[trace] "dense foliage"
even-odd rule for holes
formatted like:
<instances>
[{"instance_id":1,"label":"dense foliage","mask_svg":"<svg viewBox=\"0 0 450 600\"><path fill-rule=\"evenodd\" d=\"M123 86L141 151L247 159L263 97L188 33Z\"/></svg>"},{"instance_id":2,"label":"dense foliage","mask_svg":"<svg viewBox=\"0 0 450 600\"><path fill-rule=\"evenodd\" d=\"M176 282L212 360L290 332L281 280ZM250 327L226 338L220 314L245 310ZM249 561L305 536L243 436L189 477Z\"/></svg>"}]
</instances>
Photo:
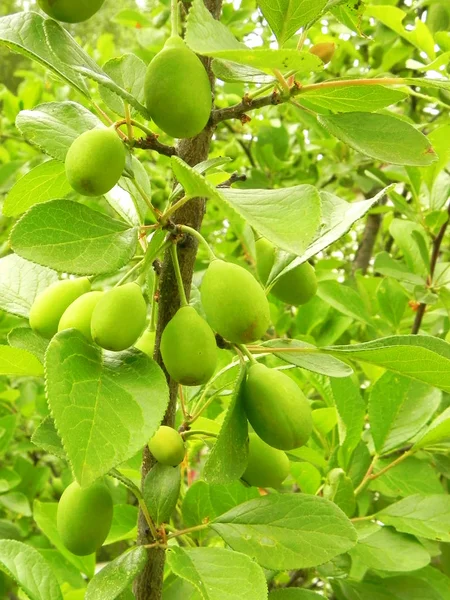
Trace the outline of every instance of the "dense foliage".
<instances>
[{"instance_id":1,"label":"dense foliage","mask_svg":"<svg viewBox=\"0 0 450 600\"><path fill-rule=\"evenodd\" d=\"M450 343L449 164L450 156L449 3L438 0L212 0L82 1L76 10L68 0L1 0L0 21L0 598L42 600L320 600L450 600Z\"/></svg>"}]
</instances>

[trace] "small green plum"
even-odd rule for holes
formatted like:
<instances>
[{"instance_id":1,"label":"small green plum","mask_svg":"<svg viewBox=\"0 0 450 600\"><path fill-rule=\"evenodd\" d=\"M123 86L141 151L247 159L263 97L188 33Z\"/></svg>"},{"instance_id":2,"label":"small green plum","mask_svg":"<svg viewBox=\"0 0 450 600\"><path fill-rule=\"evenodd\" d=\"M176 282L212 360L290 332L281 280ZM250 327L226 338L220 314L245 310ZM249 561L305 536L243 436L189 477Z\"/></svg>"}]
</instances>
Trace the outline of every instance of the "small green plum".
<instances>
[{"instance_id":1,"label":"small green plum","mask_svg":"<svg viewBox=\"0 0 450 600\"><path fill-rule=\"evenodd\" d=\"M85 21L92 17L95 13L99 11L105 0L38 0L39 7L49 16L59 21L70 23L77 23Z\"/></svg>"},{"instance_id":2,"label":"small green plum","mask_svg":"<svg viewBox=\"0 0 450 600\"><path fill-rule=\"evenodd\" d=\"M97 291L93 291L82 295L73 302L66 310L63 314L59 322L58 331L73 328L79 331L90 341L92 341L91 328L91 320L94 309L104 292Z\"/></svg>"},{"instance_id":3,"label":"small green plum","mask_svg":"<svg viewBox=\"0 0 450 600\"><path fill-rule=\"evenodd\" d=\"M245 482L252 486L264 488L266 487L279 488L288 475L290 470L290 465L288 457L283 451L273 448L267 444L252 431L249 435L249 449L248 464L242 478Z\"/></svg>"},{"instance_id":4,"label":"small green plum","mask_svg":"<svg viewBox=\"0 0 450 600\"><path fill-rule=\"evenodd\" d=\"M155 434L148 443L149 450L157 461L163 465L175 467L184 460L185 452L184 442L180 434L174 429L170 427L161 425Z\"/></svg>"}]
</instances>

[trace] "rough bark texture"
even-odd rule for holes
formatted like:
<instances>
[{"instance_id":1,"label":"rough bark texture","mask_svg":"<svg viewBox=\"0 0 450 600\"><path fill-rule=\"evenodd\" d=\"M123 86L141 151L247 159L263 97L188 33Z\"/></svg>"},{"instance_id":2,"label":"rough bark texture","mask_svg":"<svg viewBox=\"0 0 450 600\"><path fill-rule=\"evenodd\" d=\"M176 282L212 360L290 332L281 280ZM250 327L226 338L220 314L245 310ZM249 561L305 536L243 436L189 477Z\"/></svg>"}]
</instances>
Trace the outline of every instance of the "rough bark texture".
<instances>
[{"instance_id":1,"label":"rough bark texture","mask_svg":"<svg viewBox=\"0 0 450 600\"><path fill-rule=\"evenodd\" d=\"M382 214L369 214L366 221L366 224L363 235L356 254L352 267L353 273L360 269L361 269L364 275L368 269L377 237L382 221Z\"/></svg>"},{"instance_id":2,"label":"rough bark texture","mask_svg":"<svg viewBox=\"0 0 450 600\"><path fill-rule=\"evenodd\" d=\"M180 305L176 280L169 252L165 252L160 281L159 313L157 328L154 359L164 368L159 350L161 334L169 320L174 316ZM165 553L162 549L148 549L148 562L143 571L135 581L134 592L137 600L161 600L162 594ZM194 138L180 141L177 150L178 156L192 166L207 159L212 136L214 131L214 125L210 124L201 134ZM182 244L178 244L178 257L187 298L189 298L194 266L198 244L196 240L189 236ZM174 214L173 222L185 224L198 230L200 229L205 210L205 199L197 198L190 201ZM170 389L170 402L163 423L170 426L174 425L177 401L177 384L171 380L166 371ZM145 519L140 512L138 524L138 544L144 545L152 542ZM143 481L155 462L146 447L143 454L142 475ZM205 4L216 19L220 16L222 0L205 0ZM214 79L210 66L210 60L204 58L204 63L209 75L214 90Z\"/></svg>"}]
</instances>

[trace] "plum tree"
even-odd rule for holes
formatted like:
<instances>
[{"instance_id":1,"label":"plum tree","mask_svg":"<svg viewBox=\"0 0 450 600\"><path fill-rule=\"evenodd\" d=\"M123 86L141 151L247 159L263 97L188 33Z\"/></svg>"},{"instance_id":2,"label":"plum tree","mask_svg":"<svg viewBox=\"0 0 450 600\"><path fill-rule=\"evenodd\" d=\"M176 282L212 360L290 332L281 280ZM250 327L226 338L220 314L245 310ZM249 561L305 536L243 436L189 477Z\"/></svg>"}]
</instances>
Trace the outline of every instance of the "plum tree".
<instances>
[{"instance_id":1,"label":"plum tree","mask_svg":"<svg viewBox=\"0 0 450 600\"><path fill-rule=\"evenodd\" d=\"M312 429L312 419L310 406L305 396L298 386L292 379L282 372L255 362L249 369L244 388L243 401L248 420L259 437L272 447L282 450L291 450L305 444L311 435Z\"/></svg>"},{"instance_id":2,"label":"plum tree","mask_svg":"<svg viewBox=\"0 0 450 600\"><path fill-rule=\"evenodd\" d=\"M185 452L185 448L183 440L180 434L174 428L162 425L148 443L149 450L157 461L162 464L168 466L176 466L184 460Z\"/></svg>"},{"instance_id":3,"label":"plum tree","mask_svg":"<svg viewBox=\"0 0 450 600\"><path fill-rule=\"evenodd\" d=\"M110 191L118 182L125 166L126 154L124 145L113 128L103 128L101 129L93 129L85 132L75 139L68 150L65 161L66 176L72 188L80 194L86 196L100 196Z\"/></svg>"},{"instance_id":4,"label":"plum tree","mask_svg":"<svg viewBox=\"0 0 450 600\"><path fill-rule=\"evenodd\" d=\"M289 474L290 466L289 459L284 452L272 447L266 443L256 434L252 432L249 435L249 447L248 464L242 478L245 482L252 486L261 487L271 487L275 488L279 487Z\"/></svg>"},{"instance_id":5,"label":"plum tree","mask_svg":"<svg viewBox=\"0 0 450 600\"><path fill-rule=\"evenodd\" d=\"M145 83L145 94L147 107L154 122L166 133L176 138L190 138L200 133L206 125L209 118L212 106L212 93L208 76L199 58L191 51L180 37L172 36L167 41L164 47L152 60L147 71Z\"/></svg>"},{"instance_id":6,"label":"plum tree","mask_svg":"<svg viewBox=\"0 0 450 600\"><path fill-rule=\"evenodd\" d=\"M280 300L288 304L298 306L306 303L317 293L317 280L314 269L307 261L295 267L280 277L271 289L271 293ZM256 241L257 271L262 283L266 284L274 263L276 255L275 247L265 238L261 237Z\"/></svg>"},{"instance_id":7,"label":"plum tree","mask_svg":"<svg viewBox=\"0 0 450 600\"><path fill-rule=\"evenodd\" d=\"M106 292L96 305L92 314L91 327L92 338L96 343L107 350L118 351L127 349L137 341L145 326L147 311L147 306L141 291L140 286L135 283L129 283Z\"/></svg>"},{"instance_id":8,"label":"plum tree","mask_svg":"<svg viewBox=\"0 0 450 600\"><path fill-rule=\"evenodd\" d=\"M91 554L102 546L111 528L113 513L113 504L111 495L105 484L101 482L97 482L86 488L81 488L77 482L73 482L66 488L59 501L57 512L57 526L59 534L66 548L75 555L84 556Z\"/></svg>"},{"instance_id":9,"label":"plum tree","mask_svg":"<svg viewBox=\"0 0 450 600\"><path fill-rule=\"evenodd\" d=\"M167 371L174 380L184 385L196 386L207 382L214 373L217 362L217 348L214 333L208 324L197 312L192 306L185 306L180 308L164 329L161 339L160 351Z\"/></svg>"},{"instance_id":10,"label":"plum tree","mask_svg":"<svg viewBox=\"0 0 450 600\"><path fill-rule=\"evenodd\" d=\"M37 296L31 308L29 318L31 328L36 332L49 339L57 333L60 320L66 310L76 299L90 290L91 285L88 278L78 278L59 281L50 286Z\"/></svg>"},{"instance_id":11,"label":"plum tree","mask_svg":"<svg viewBox=\"0 0 450 600\"><path fill-rule=\"evenodd\" d=\"M204 276L201 287L201 299L208 321L214 330L232 343L247 343L259 339L266 331L270 322L270 314L268 302L263 290L255 278L245 269L237 265L216 259L212 261Z\"/></svg>"},{"instance_id":12,"label":"plum tree","mask_svg":"<svg viewBox=\"0 0 450 600\"><path fill-rule=\"evenodd\" d=\"M71 23L77 23L85 21L92 17L95 13L99 11L105 0L77 0L77 3L72 0L38 0L39 7L48 15L56 20Z\"/></svg>"},{"instance_id":13,"label":"plum tree","mask_svg":"<svg viewBox=\"0 0 450 600\"><path fill-rule=\"evenodd\" d=\"M79 331L90 341L92 341L91 328L91 320L94 309L104 292L97 291L93 291L82 295L75 300L64 312L59 322L58 331L73 328Z\"/></svg>"}]
</instances>

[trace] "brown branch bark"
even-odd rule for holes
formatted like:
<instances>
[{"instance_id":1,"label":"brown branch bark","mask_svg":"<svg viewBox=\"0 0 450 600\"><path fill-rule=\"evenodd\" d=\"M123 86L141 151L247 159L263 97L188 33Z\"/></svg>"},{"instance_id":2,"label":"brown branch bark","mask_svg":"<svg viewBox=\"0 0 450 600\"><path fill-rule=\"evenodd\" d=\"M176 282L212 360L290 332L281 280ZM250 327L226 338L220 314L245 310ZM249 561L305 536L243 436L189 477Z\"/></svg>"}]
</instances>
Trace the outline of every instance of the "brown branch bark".
<instances>
[{"instance_id":1,"label":"brown branch bark","mask_svg":"<svg viewBox=\"0 0 450 600\"><path fill-rule=\"evenodd\" d=\"M162 424L174 426L177 404L177 383L171 380L164 368L159 348L162 331L178 309L180 304L176 280L169 252L167 250L162 266L160 284L159 309L154 358L166 373L170 391L170 402ZM134 586L135 600L161 600L162 596L165 551L160 548L148 549L148 560L143 570L136 580ZM176 153L187 163L192 166L207 159L215 125L210 122L203 132L193 139L180 140ZM189 297L198 243L192 236L186 236L183 242L178 245L178 255L182 277L187 298ZM205 198L197 198L189 201L174 214L173 221L179 224L184 224L199 230L202 222L205 210ZM142 545L152 543L144 516L140 512L138 523L138 544ZM142 482L155 463L147 447L143 452ZM205 0L205 4L215 18L219 18L223 0ZM210 65L210 59L202 59L208 72L212 89L214 89L214 78Z\"/></svg>"},{"instance_id":2,"label":"brown branch bark","mask_svg":"<svg viewBox=\"0 0 450 600\"><path fill-rule=\"evenodd\" d=\"M447 212L449 219L442 226L439 232L433 242L432 249L432 254L430 264L429 284L432 283L436 266L440 253L442 242L449 224L450 216L450 202L447 208ZM411 333L416 334L419 332L426 309L426 303L421 303L418 308L415 318Z\"/></svg>"},{"instance_id":3,"label":"brown branch bark","mask_svg":"<svg viewBox=\"0 0 450 600\"><path fill-rule=\"evenodd\" d=\"M146 150L153 150L161 154L169 157L177 155L177 150L174 146L170 146L163 144L158 141L158 135L148 136L145 138L139 138L134 141L134 147Z\"/></svg>"},{"instance_id":4,"label":"brown branch bark","mask_svg":"<svg viewBox=\"0 0 450 600\"><path fill-rule=\"evenodd\" d=\"M365 228L359 245L355 257L352 267L352 272L354 273L359 269L361 269L363 274L366 274L373 253L376 241L382 222L382 214L378 213L367 215ZM381 206L387 202L387 198L385 196L379 203Z\"/></svg>"}]
</instances>

